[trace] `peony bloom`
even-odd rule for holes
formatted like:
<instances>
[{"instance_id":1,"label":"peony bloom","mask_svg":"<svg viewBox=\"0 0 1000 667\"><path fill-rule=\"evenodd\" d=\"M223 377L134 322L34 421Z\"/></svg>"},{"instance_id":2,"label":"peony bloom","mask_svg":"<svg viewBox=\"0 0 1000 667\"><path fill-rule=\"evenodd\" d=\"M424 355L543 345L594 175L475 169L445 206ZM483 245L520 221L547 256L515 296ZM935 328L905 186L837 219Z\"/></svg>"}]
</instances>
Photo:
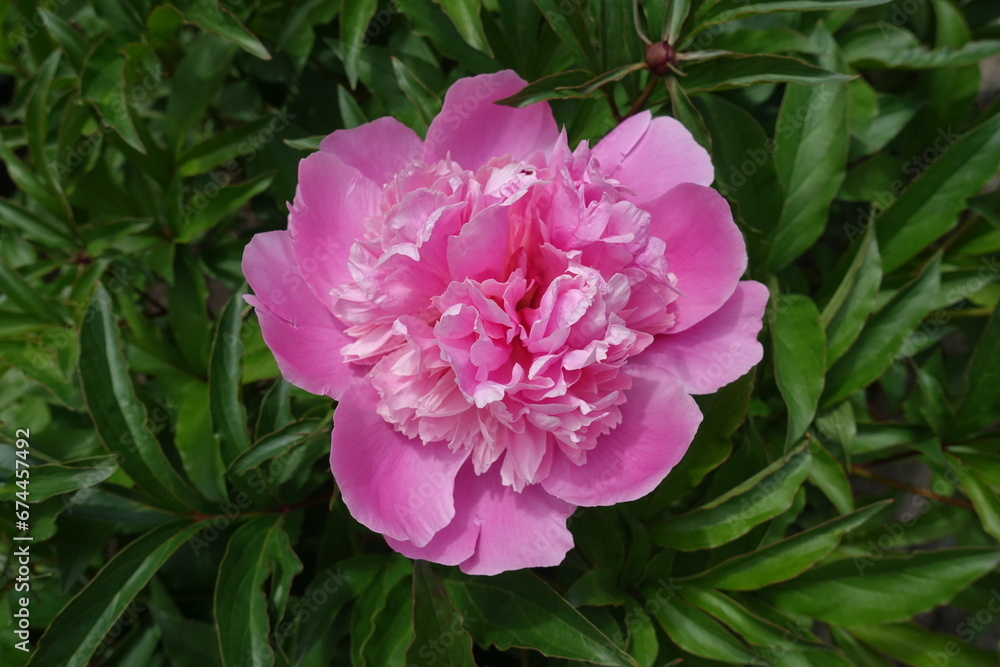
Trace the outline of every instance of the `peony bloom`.
<instances>
[{"instance_id":1,"label":"peony bloom","mask_svg":"<svg viewBox=\"0 0 1000 667\"><path fill-rule=\"evenodd\" d=\"M329 462L343 499L353 516L406 556L452 565L478 575L560 563L574 542L565 522L577 506L607 505L636 499L652 491L683 456L702 418L692 394L711 393L745 373L763 356L757 339L769 292L757 282L739 282L748 262L743 240L724 198L708 187L715 178L709 156L677 121L641 113L626 120L592 148L585 142L572 151L545 103L517 110L492 103L521 89L526 83L510 71L459 80L451 87L425 141L390 117L326 136L318 152L302 160L288 230L257 234L245 250L243 266L266 341L288 382L338 401Z\"/></svg>"}]
</instances>

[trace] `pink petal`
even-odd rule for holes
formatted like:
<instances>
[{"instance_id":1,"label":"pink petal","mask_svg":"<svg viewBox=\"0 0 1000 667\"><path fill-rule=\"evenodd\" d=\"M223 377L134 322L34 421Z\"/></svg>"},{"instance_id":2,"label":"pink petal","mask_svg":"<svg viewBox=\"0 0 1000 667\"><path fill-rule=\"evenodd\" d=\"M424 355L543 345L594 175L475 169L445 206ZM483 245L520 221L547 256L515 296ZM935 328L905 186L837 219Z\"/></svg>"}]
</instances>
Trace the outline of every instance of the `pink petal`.
<instances>
[{"instance_id":1,"label":"pink petal","mask_svg":"<svg viewBox=\"0 0 1000 667\"><path fill-rule=\"evenodd\" d=\"M289 234L283 230L255 235L245 250L241 266L256 296L244 297L256 309L265 342L274 354L283 376L291 383L309 392L338 398L358 372L344 361L339 349L352 340L342 332L343 327L323 304L318 301L301 276L292 253Z\"/></svg>"},{"instance_id":2,"label":"pink petal","mask_svg":"<svg viewBox=\"0 0 1000 667\"><path fill-rule=\"evenodd\" d=\"M511 154L515 160L524 161L537 151L549 151L557 140L559 133L549 106L542 102L521 109L493 104L494 101L515 94L528 84L511 70L499 72L461 79L453 84L446 94L442 110L429 127L425 144L424 160L431 163L449 156L465 169L475 171L494 157Z\"/></svg>"},{"instance_id":3,"label":"pink petal","mask_svg":"<svg viewBox=\"0 0 1000 667\"><path fill-rule=\"evenodd\" d=\"M410 162L423 157L423 145L419 137L413 130L391 117L386 116L349 130L337 130L323 139L320 146L321 151L334 154L347 165L356 169L366 178L380 185L385 183Z\"/></svg>"},{"instance_id":4,"label":"pink petal","mask_svg":"<svg viewBox=\"0 0 1000 667\"><path fill-rule=\"evenodd\" d=\"M676 318L672 333L685 330L717 310L731 296L747 266L747 255L742 234L734 222L729 205L723 197L714 190L698 185L687 183L678 186L665 195L643 205L652 215L650 234L662 239L666 246L665 255L668 270L677 276L677 289L683 294L672 304Z\"/></svg>"},{"instance_id":5,"label":"pink petal","mask_svg":"<svg viewBox=\"0 0 1000 667\"><path fill-rule=\"evenodd\" d=\"M509 207L495 205L477 213L463 226L459 234L448 239L447 253L448 269L452 280L457 282L469 278L480 281L488 279L503 281L509 231L508 220Z\"/></svg>"},{"instance_id":6,"label":"pink petal","mask_svg":"<svg viewBox=\"0 0 1000 667\"><path fill-rule=\"evenodd\" d=\"M541 484L547 492L572 504L584 506L602 506L635 500L651 492L680 460L693 439L702 416L696 402L685 393L680 382L669 374L653 368L630 366L626 367L633 380L633 387L626 392L626 402L620 406L622 417L621 422L614 430L598 438L594 449L587 452L586 463L578 466L564 457L555 457L548 477Z\"/></svg>"},{"instance_id":7,"label":"pink petal","mask_svg":"<svg viewBox=\"0 0 1000 667\"><path fill-rule=\"evenodd\" d=\"M739 283L733 295L719 310L686 331L659 336L641 355L634 358L630 363L651 365L676 375L684 384L686 391L693 394L709 394L742 376L762 359L763 348L756 338L762 327L762 320L769 296L767 288L759 282L744 281Z\"/></svg>"},{"instance_id":8,"label":"pink petal","mask_svg":"<svg viewBox=\"0 0 1000 667\"><path fill-rule=\"evenodd\" d=\"M520 494L502 485L495 469L477 477L469 464L458 473L455 486L456 514L454 520L422 549L410 543L387 539L389 545L406 556L451 565L460 564L463 571L469 574L494 575L508 570L559 565L573 545L572 535L566 527L566 519L576 510L573 506L549 495L537 485L528 486Z\"/></svg>"},{"instance_id":9,"label":"pink petal","mask_svg":"<svg viewBox=\"0 0 1000 667\"><path fill-rule=\"evenodd\" d=\"M347 165L331 153L317 152L302 160L299 167L299 183L295 199L290 211L289 220L292 247L300 272L321 302L330 305L330 290L352 280L347 264L350 250L355 240L364 236L364 218L377 214L381 197L381 186L364 177L358 170Z\"/></svg>"},{"instance_id":10,"label":"pink petal","mask_svg":"<svg viewBox=\"0 0 1000 667\"><path fill-rule=\"evenodd\" d=\"M397 540L408 540L418 547L426 546L437 532L449 524L455 515L454 491L456 474L467 457L467 452L453 452L443 443L424 444L399 433L376 413L379 396L367 381L356 382L338 404L331 445L330 466L344 502L354 518L372 530Z\"/></svg>"},{"instance_id":11,"label":"pink petal","mask_svg":"<svg viewBox=\"0 0 1000 667\"><path fill-rule=\"evenodd\" d=\"M677 120L667 117L653 118L650 112L646 111L630 117L620 124L594 147L593 156L597 158L605 175L618 180L624 186L636 192L634 201L643 202L656 198L682 183L694 183L708 187L714 179L714 172L708 152L696 142L688 130Z\"/></svg>"}]
</instances>

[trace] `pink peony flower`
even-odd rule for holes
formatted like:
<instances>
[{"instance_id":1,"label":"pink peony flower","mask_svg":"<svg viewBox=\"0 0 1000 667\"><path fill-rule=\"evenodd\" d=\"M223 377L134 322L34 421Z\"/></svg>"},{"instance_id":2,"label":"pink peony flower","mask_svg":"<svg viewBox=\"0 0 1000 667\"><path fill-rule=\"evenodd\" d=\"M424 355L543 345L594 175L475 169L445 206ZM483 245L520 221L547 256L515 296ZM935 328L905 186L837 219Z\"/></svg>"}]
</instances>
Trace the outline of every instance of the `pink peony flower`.
<instances>
[{"instance_id":1,"label":"pink peony flower","mask_svg":"<svg viewBox=\"0 0 1000 667\"><path fill-rule=\"evenodd\" d=\"M265 338L288 382L338 401L329 462L344 501L353 516L406 556L452 565L477 575L560 563L574 542L565 522L577 506L607 505L636 499L652 491L683 456L702 418L692 394L711 393L745 373L763 356L757 339L768 292L759 282L739 282L748 262L743 239L723 198L709 187L714 177L709 156L676 120L642 113L627 119L591 149L585 141L572 151L545 103L519 110L492 104L526 85L510 71L459 80L451 87L425 141L391 117L332 134L300 164L298 192L290 208L289 229L255 235L242 262Z\"/></svg>"}]
</instances>

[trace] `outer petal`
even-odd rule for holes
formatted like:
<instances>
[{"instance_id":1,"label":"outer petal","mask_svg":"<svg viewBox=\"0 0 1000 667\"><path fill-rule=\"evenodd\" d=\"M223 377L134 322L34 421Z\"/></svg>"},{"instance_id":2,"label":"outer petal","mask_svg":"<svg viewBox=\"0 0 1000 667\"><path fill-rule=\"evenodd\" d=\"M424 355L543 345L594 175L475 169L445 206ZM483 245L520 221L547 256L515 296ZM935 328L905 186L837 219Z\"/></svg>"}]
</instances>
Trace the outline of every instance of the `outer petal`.
<instances>
[{"instance_id":1,"label":"outer petal","mask_svg":"<svg viewBox=\"0 0 1000 667\"><path fill-rule=\"evenodd\" d=\"M676 320L671 332L680 332L692 326L714 312L730 298L747 266L747 255L742 234L734 222L729 205L721 195L710 188L688 183L678 186L665 195L643 205L652 215L650 234L661 238L666 244L665 256L668 270L677 276L677 289L683 294L673 304Z\"/></svg>"},{"instance_id":2,"label":"outer petal","mask_svg":"<svg viewBox=\"0 0 1000 667\"><path fill-rule=\"evenodd\" d=\"M345 363L339 349L352 340L342 332L342 326L314 295L301 276L293 256L288 233L283 230L255 235L244 251L242 269L256 295L244 297L256 308L265 341L274 354L283 376L291 383L309 392L339 398L358 372L352 366Z\"/></svg>"},{"instance_id":3,"label":"outer petal","mask_svg":"<svg viewBox=\"0 0 1000 667\"><path fill-rule=\"evenodd\" d=\"M321 302L330 305L329 291L351 280L348 264L349 251L355 240L364 236L364 218L377 214L381 197L381 186L366 178L356 169L347 165L336 156L320 151L302 160L299 166L299 183L294 203L290 209L289 228L293 252L302 275Z\"/></svg>"},{"instance_id":4,"label":"outer petal","mask_svg":"<svg viewBox=\"0 0 1000 667\"><path fill-rule=\"evenodd\" d=\"M652 368L632 366L626 367L633 380L633 386L626 394L626 402L621 406L622 420L618 427L599 438L594 448L587 452L587 462L578 466L561 456L555 458L549 476L542 483L544 490L573 504L585 506L602 506L635 500L651 492L680 460L693 439L702 418L699 408L693 399L685 393L679 381L668 373Z\"/></svg>"},{"instance_id":5,"label":"outer petal","mask_svg":"<svg viewBox=\"0 0 1000 667\"><path fill-rule=\"evenodd\" d=\"M413 130L391 117L383 117L349 130L337 130L323 139L320 146L321 151L334 154L347 165L356 169L366 178L380 185L387 182L408 163L423 157L423 144L419 137Z\"/></svg>"},{"instance_id":6,"label":"outer petal","mask_svg":"<svg viewBox=\"0 0 1000 667\"><path fill-rule=\"evenodd\" d=\"M605 174L617 180L624 186L636 192L634 201L643 202L656 198L679 184L688 182L708 186L714 179L714 172L709 155L694 139L688 130L677 120L667 117L653 118L650 112L646 111L626 119L596 145L592 154L598 159Z\"/></svg>"},{"instance_id":7,"label":"outer petal","mask_svg":"<svg viewBox=\"0 0 1000 667\"><path fill-rule=\"evenodd\" d=\"M660 336L640 355L629 363L651 365L676 375L684 384L686 391L693 394L709 394L742 376L762 359L763 347L757 339L769 295L767 288L759 282L744 281L739 283L732 297L716 312L696 325L680 333Z\"/></svg>"},{"instance_id":8,"label":"outer petal","mask_svg":"<svg viewBox=\"0 0 1000 667\"><path fill-rule=\"evenodd\" d=\"M520 494L502 485L495 468L477 477L471 465L466 465L459 473L455 486L456 515L452 523L421 549L409 543L388 539L389 545L406 556L451 565L460 564L463 571L470 574L494 575L508 570L559 565L573 544L572 536L566 527L566 520L576 509L571 505L553 497L536 485L527 486Z\"/></svg>"},{"instance_id":9,"label":"outer petal","mask_svg":"<svg viewBox=\"0 0 1000 667\"><path fill-rule=\"evenodd\" d=\"M395 430L376 413L378 394L365 380L354 384L339 403L332 437L330 465L344 502L354 518L372 530L398 540L408 540L417 546L425 546L436 533L449 524L455 515L454 498L455 475L467 457L467 452L453 452L443 443L424 444L417 440L407 438Z\"/></svg>"},{"instance_id":10,"label":"outer petal","mask_svg":"<svg viewBox=\"0 0 1000 667\"><path fill-rule=\"evenodd\" d=\"M493 104L497 100L512 95L528 84L511 70L461 79L452 85L446 95L442 110L429 127L425 144L425 161L431 162L446 158L449 154L461 167L474 171L496 156L512 155L515 160L527 160L535 151L551 149L560 135L549 106L542 102L521 109Z\"/></svg>"}]
</instances>

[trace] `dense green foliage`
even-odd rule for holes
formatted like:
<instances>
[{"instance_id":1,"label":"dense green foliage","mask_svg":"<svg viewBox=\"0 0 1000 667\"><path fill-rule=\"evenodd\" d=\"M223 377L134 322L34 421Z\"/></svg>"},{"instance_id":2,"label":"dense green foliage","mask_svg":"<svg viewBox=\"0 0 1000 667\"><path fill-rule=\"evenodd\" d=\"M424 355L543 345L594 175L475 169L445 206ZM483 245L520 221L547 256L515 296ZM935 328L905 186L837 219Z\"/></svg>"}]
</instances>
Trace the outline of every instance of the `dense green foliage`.
<instances>
[{"instance_id":1,"label":"dense green foliage","mask_svg":"<svg viewBox=\"0 0 1000 667\"><path fill-rule=\"evenodd\" d=\"M0 664L24 665L14 615L29 595L31 665L370 665L560 665L769 664L792 665L993 665L1000 604L1000 315L1000 191L1000 104L984 98L980 60L1000 53L1000 3L991 0L691 0L644 0L637 15L621 0L301 0L282 2L193 0L0 1L0 87L6 100L0 152L7 174L0 206L0 528ZM328 132L389 114L424 132L452 80L509 67L534 83L508 104L549 100L572 141L600 139L621 117L644 107L679 118L712 153L719 190L729 198L749 244L751 276L772 288L763 361L753 373L700 402L707 417L687 457L649 497L619 507L579 510L570 521L577 546L560 567L482 579L399 557L352 519L338 500L327 461L333 404L285 384L242 298L241 251L254 232L283 228L299 160ZM29 463L30 593L18 592L18 480ZM637 28L656 41L666 37L682 55L674 73L651 75Z\"/></svg>"}]
</instances>

